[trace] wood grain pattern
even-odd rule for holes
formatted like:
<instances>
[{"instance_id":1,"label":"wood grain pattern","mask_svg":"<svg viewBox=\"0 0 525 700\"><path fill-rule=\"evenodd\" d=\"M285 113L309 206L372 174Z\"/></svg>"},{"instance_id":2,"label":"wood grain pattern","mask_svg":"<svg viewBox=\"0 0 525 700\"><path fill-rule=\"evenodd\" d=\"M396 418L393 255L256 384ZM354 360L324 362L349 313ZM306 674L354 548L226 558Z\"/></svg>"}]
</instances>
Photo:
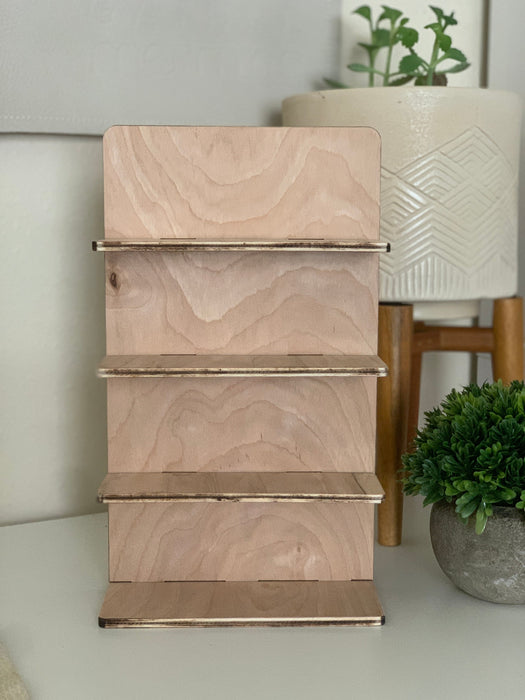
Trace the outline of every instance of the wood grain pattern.
<instances>
[{"instance_id":1,"label":"wood grain pattern","mask_svg":"<svg viewBox=\"0 0 525 700\"><path fill-rule=\"evenodd\" d=\"M110 542L109 565L111 581L245 580L331 580L372 579L373 531L373 505L362 503L234 503L230 502L208 503L180 503L109 504L109 532Z\"/></svg>"},{"instance_id":2,"label":"wood grain pattern","mask_svg":"<svg viewBox=\"0 0 525 700\"><path fill-rule=\"evenodd\" d=\"M245 240L291 237L377 240L379 228L379 162L380 140L376 131L366 128L169 127L119 126L108 130L104 136L104 185L106 238L121 240L130 239L156 239L160 236L219 240L231 238Z\"/></svg>"},{"instance_id":3,"label":"wood grain pattern","mask_svg":"<svg viewBox=\"0 0 525 700\"><path fill-rule=\"evenodd\" d=\"M237 251L270 251L274 252L285 251L334 251L358 253L370 253L389 252L390 244L386 242L361 240L302 239L287 238L283 239L255 240L224 240L220 241L200 240L193 238L176 239L170 238L155 240L103 240L93 241L92 248L94 252L179 252L212 251L218 252Z\"/></svg>"},{"instance_id":4,"label":"wood grain pattern","mask_svg":"<svg viewBox=\"0 0 525 700\"><path fill-rule=\"evenodd\" d=\"M224 378L138 379L130 378L108 379L108 463L110 472L213 471L355 471L374 472L375 465L376 380L372 377L329 377L323 378L309 377L276 379L264 378Z\"/></svg>"},{"instance_id":5,"label":"wood grain pattern","mask_svg":"<svg viewBox=\"0 0 525 700\"><path fill-rule=\"evenodd\" d=\"M514 380L524 380L524 355L523 348L524 334L523 311L523 297L512 297L512 298L498 299L494 301L493 323L494 337L494 349L492 357L493 374L494 380L501 379L505 383L509 383Z\"/></svg>"},{"instance_id":6,"label":"wood grain pattern","mask_svg":"<svg viewBox=\"0 0 525 700\"><path fill-rule=\"evenodd\" d=\"M383 624L384 616L373 583L369 581L291 582L242 582L110 583L100 614L99 623L102 627L161 627L184 626L304 625L340 625L373 626Z\"/></svg>"},{"instance_id":7,"label":"wood grain pattern","mask_svg":"<svg viewBox=\"0 0 525 700\"><path fill-rule=\"evenodd\" d=\"M110 581L135 583L111 584L100 620L106 626L205 624L380 624L383 616L372 586L373 502L381 497L374 474L375 376L386 370L376 357L378 255L361 254L386 249L379 241L379 138L373 130L340 128L306 129L155 127L115 127L104 137L105 212L106 238L94 246L106 252L107 359L101 372L108 377L109 474L101 498L109 501ZM340 375L365 371L363 376Z\"/></svg>"},{"instance_id":8,"label":"wood grain pattern","mask_svg":"<svg viewBox=\"0 0 525 700\"><path fill-rule=\"evenodd\" d=\"M182 473L113 473L106 476L98 491L98 500L105 503L118 502L220 501L267 502L281 501L296 502L316 500L379 503L383 500L384 492L375 474L367 473L304 472L228 473L186 472Z\"/></svg>"},{"instance_id":9,"label":"wood grain pattern","mask_svg":"<svg viewBox=\"0 0 525 700\"><path fill-rule=\"evenodd\" d=\"M367 355L245 355L166 355L118 356L106 356L98 368L98 376L103 377L247 377L329 376L336 375L347 377L352 376L386 376L387 372L386 366L379 357Z\"/></svg>"},{"instance_id":10,"label":"wood grain pattern","mask_svg":"<svg viewBox=\"0 0 525 700\"><path fill-rule=\"evenodd\" d=\"M385 501L378 507L378 540L380 544L391 546L400 544L402 527L403 495L399 471L402 467L401 457L407 448L407 431L409 407L412 338L413 332L413 310L411 305L399 304L381 304L379 310L379 344L381 353L389 363L390 373L386 380L378 384L377 447L377 473L386 494Z\"/></svg>"},{"instance_id":11,"label":"wood grain pattern","mask_svg":"<svg viewBox=\"0 0 525 700\"><path fill-rule=\"evenodd\" d=\"M298 353L347 354L375 354L377 349L377 299L378 260L376 255L358 255L329 252L293 252L169 253L131 253L106 253L106 317L107 353L111 355L172 353L225 354L279 354Z\"/></svg>"}]
</instances>

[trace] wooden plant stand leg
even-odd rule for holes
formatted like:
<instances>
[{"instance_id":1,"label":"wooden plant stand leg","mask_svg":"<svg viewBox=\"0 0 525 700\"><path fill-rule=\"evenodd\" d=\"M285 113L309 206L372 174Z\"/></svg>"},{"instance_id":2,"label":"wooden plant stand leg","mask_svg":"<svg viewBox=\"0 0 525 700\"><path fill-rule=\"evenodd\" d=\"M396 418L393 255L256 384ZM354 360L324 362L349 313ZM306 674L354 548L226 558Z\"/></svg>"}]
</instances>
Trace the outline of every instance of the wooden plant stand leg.
<instances>
[{"instance_id":1,"label":"wooden plant stand leg","mask_svg":"<svg viewBox=\"0 0 525 700\"><path fill-rule=\"evenodd\" d=\"M412 347L410 373L410 387L407 434L407 446L409 449L416 436L418 427L422 369L423 352L417 345L415 341L416 336L415 334L419 328L420 330L424 329L425 323L415 323L414 328L414 335L412 339Z\"/></svg>"},{"instance_id":2,"label":"wooden plant stand leg","mask_svg":"<svg viewBox=\"0 0 525 700\"><path fill-rule=\"evenodd\" d=\"M413 327L413 309L411 305L395 304L379 304L379 323L378 352L389 368L389 376L378 384L377 425L377 463L376 472L385 492L385 502L378 507L378 543L388 546L395 546L401 544L403 497L399 476L401 465L401 455L406 451L409 402L410 373Z\"/></svg>"},{"instance_id":3,"label":"wooden plant stand leg","mask_svg":"<svg viewBox=\"0 0 525 700\"><path fill-rule=\"evenodd\" d=\"M494 300L493 324L494 342L492 357L493 376L495 381L501 378L505 384L517 379L521 381L524 377L523 341L523 297L513 297Z\"/></svg>"}]
</instances>

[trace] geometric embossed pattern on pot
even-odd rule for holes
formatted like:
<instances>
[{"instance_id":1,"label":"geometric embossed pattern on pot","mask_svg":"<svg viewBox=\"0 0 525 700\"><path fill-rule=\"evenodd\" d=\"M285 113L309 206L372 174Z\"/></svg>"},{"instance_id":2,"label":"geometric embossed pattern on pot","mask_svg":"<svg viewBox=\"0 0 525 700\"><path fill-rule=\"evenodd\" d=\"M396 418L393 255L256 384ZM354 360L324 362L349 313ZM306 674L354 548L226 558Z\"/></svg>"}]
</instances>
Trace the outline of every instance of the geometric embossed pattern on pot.
<instances>
[{"instance_id":1,"label":"geometric embossed pattern on pot","mask_svg":"<svg viewBox=\"0 0 525 700\"><path fill-rule=\"evenodd\" d=\"M382 204L381 237L392 244L392 255L381 258L381 299L435 299L437 282L440 299L480 298L488 295L505 296L515 293L517 270L516 259L517 221L516 183L518 175L499 148L485 132L474 126L452 140L430 151L396 172L382 168Z\"/></svg>"},{"instance_id":2,"label":"geometric embossed pattern on pot","mask_svg":"<svg viewBox=\"0 0 525 700\"><path fill-rule=\"evenodd\" d=\"M521 101L515 93L490 89L417 86L413 87L384 87L330 90L289 97L283 101L283 123L299 126L372 126L381 134L382 142L381 239L391 242L391 255L380 260L380 298L385 301L428 301L494 298L514 295L517 289L517 191L520 147Z\"/></svg>"}]
</instances>

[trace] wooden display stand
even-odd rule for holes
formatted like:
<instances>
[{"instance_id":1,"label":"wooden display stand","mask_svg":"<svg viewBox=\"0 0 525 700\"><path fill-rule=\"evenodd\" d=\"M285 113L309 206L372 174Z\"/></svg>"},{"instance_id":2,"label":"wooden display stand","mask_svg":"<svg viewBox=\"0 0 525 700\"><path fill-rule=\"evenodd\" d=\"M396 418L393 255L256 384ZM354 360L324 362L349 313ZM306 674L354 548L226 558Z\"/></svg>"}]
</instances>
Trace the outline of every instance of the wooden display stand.
<instances>
[{"instance_id":1,"label":"wooden display stand","mask_svg":"<svg viewBox=\"0 0 525 700\"><path fill-rule=\"evenodd\" d=\"M106 300L107 354L98 373L107 378L109 473L99 489L99 500L109 504L109 587L99 618L103 627L282 624L336 624L379 625L385 620L373 584L374 505L385 495L375 475L376 377L386 375L386 366L377 356L378 290L378 253L388 248L379 241L379 136L367 128L112 127L104 136L105 239L94 243L94 249L106 252Z\"/></svg>"}]
</instances>

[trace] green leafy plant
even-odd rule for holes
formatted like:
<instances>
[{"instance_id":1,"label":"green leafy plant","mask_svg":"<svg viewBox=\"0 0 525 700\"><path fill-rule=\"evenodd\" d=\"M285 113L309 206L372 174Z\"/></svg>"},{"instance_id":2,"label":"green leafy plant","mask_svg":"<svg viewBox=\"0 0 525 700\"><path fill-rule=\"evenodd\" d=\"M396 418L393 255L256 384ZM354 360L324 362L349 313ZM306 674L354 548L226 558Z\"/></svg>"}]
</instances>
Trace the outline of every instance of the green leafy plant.
<instances>
[{"instance_id":1,"label":"green leafy plant","mask_svg":"<svg viewBox=\"0 0 525 700\"><path fill-rule=\"evenodd\" d=\"M351 63L346 67L355 72L368 73L368 83L370 87L376 86L376 76L380 79L382 86L399 86L412 82L417 85L447 85L447 73L459 73L470 66L463 52L452 46L452 39L447 30L458 23L453 14L447 15L441 8L429 6L435 16L435 21L424 27L434 33L434 40L430 58L426 60L416 52L415 48L419 40L418 30L408 26L409 18L404 16L403 12L382 4L382 12L375 22L369 5L362 5L353 12L364 18L369 24L370 38L367 43L362 42L358 44L365 50L368 57L368 65L360 63ZM397 71L392 72L392 61L393 49L399 43L409 51L400 61ZM335 88L349 87L340 82L324 78L328 85ZM385 57L381 70L378 66L378 57L382 53Z\"/></svg>"},{"instance_id":2,"label":"green leafy plant","mask_svg":"<svg viewBox=\"0 0 525 700\"><path fill-rule=\"evenodd\" d=\"M426 420L424 427L418 432L414 442L415 449L403 456L403 491L409 495L423 494L425 506L442 500L454 504L457 513L465 522L475 514L475 530L480 534L484 531L488 517L492 515L494 506L512 506L525 511L525 384L518 380L507 386L500 381L493 384L470 384L459 391L453 390L438 407L425 414Z\"/></svg>"}]
</instances>

